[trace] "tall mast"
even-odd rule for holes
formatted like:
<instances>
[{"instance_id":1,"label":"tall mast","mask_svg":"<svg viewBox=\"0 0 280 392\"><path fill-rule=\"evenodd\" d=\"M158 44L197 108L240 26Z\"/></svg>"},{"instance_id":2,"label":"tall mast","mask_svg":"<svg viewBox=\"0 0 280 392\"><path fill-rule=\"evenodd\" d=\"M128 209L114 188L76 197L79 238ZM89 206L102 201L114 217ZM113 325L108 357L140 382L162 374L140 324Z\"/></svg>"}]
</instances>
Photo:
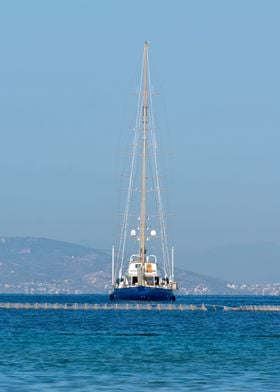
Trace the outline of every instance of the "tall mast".
<instances>
[{"instance_id":1,"label":"tall mast","mask_svg":"<svg viewBox=\"0 0 280 392\"><path fill-rule=\"evenodd\" d=\"M145 41L144 46L144 50L143 73L143 132L142 155L142 176L141 199L141 209L140 232L140 251L141 263L144 264L145 260L145 244L146 240L145 236L146 224L146 160L147 140L146 136L147 130L147 71L148 49L148 43L149 42Z\"/></svg>"}]
</instances>

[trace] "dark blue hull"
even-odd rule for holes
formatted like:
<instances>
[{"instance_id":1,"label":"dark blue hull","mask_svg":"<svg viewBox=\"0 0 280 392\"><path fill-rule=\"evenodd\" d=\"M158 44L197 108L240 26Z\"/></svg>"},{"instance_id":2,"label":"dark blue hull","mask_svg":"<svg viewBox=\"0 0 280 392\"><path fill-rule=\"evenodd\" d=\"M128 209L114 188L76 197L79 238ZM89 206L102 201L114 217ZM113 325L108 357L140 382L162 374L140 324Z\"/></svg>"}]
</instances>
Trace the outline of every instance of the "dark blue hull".
<instances>
[{"instance_id":1,"label":"dark blue hull","mask_svg":"<svg viewBox=\"0 0 280 392\"><path fill-rule=\"evenodd\" d=\"M167 289L158 287L138 286L134 286L136 287L115 288L113 292L110 295L110 301L117 300L124 300L128 301L132 300L137 301L175 301L176 298L172 289Z\"/></svg>"}]
</instances>

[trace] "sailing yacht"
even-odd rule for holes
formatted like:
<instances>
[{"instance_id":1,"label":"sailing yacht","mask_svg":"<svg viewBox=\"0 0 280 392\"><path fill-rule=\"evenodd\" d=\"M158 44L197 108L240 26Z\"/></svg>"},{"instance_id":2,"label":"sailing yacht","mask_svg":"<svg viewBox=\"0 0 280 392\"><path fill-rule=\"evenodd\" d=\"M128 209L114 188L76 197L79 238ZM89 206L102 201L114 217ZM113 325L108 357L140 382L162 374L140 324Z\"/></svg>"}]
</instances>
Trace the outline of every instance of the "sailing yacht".
<instances>
[{"instance_id":1,"label":"sailing yacht","mask_svg":"<svg viewBox=\"0 0 280 392\"><path fill-rule=\"evenodd\" d=\"M160 183L156 136L153 112L149 59L149 43L145 42L142 62L137 114L134 134L133 147L126 200L122 222L119 245L115 257L115 249L112 247L112 291L109 296L111 301L115 300L154 301L176 301L174 291L178 288L174 278L174 249L170 254L168 245Z\"/></svg>"}]
</instances>

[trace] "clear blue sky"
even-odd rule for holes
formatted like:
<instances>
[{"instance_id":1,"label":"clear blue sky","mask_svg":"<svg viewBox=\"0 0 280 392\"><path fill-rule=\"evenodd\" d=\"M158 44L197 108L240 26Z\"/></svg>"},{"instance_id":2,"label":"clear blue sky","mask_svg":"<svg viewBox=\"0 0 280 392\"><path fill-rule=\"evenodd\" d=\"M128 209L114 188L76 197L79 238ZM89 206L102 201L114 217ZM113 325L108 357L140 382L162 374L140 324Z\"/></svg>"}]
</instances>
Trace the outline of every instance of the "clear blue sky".
<instances>
[{"instance_id":1,"label":"clear blue sky","mask_svg":"<svg viewBox=\"0 0 280 392\"><path fill-rule=\"evenodd\" d=\"M178 254L203 253L210 249L235 245L271 243L279 245L280 221L280 115L280 76L279 25L280 1L169 1L159 0L135 2L130 0L76 1L7 1L0 1L0 169L0 234L12 236L40 236L72 241L90 240L98 247L110 245L116 239L116 200L118 196L118 154L123 150L120 142L134 121L133 92L137 83L143 43L146 39L151 42L150 54L154 82L159 93L160 123L169 145L163 148L172 152L168 183L169 208L173 215L171 232ZM207 263L195 266L190 258L179 263L190 269L227 277L227 267ZM280 281L280 265L270 274ZM242 265L237 268L236 277L242 276ZM266 267L258 265L260 277ZM253 259L248 267L254 269Z\"/></svg>"}]
</instances>

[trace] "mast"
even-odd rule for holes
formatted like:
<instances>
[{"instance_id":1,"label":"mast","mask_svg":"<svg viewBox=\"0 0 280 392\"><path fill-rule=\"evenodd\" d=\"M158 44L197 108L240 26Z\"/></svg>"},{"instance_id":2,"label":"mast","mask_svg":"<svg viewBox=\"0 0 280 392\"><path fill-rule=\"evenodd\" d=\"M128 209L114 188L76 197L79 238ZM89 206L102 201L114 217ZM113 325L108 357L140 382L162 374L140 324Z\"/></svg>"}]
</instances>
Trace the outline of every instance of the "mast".
<instances>
[{"instance_id":1,"label":"mast","mask_svg":"<svg viewBox=\"0 0 280 392\"><path fill-rule=\"evenodd\" d=\"M141 199L141 208L140 231L140 259L143 266L145 262L145 254L146 252L145 247L146 237L145 239L146 221L146 172L147 138L147 94L147 69L148 47L148 43L149 42L145 41L144 46L144 51L143 74L143 132L142 155L142 176Z\"/></svg>"}]
</instances>

